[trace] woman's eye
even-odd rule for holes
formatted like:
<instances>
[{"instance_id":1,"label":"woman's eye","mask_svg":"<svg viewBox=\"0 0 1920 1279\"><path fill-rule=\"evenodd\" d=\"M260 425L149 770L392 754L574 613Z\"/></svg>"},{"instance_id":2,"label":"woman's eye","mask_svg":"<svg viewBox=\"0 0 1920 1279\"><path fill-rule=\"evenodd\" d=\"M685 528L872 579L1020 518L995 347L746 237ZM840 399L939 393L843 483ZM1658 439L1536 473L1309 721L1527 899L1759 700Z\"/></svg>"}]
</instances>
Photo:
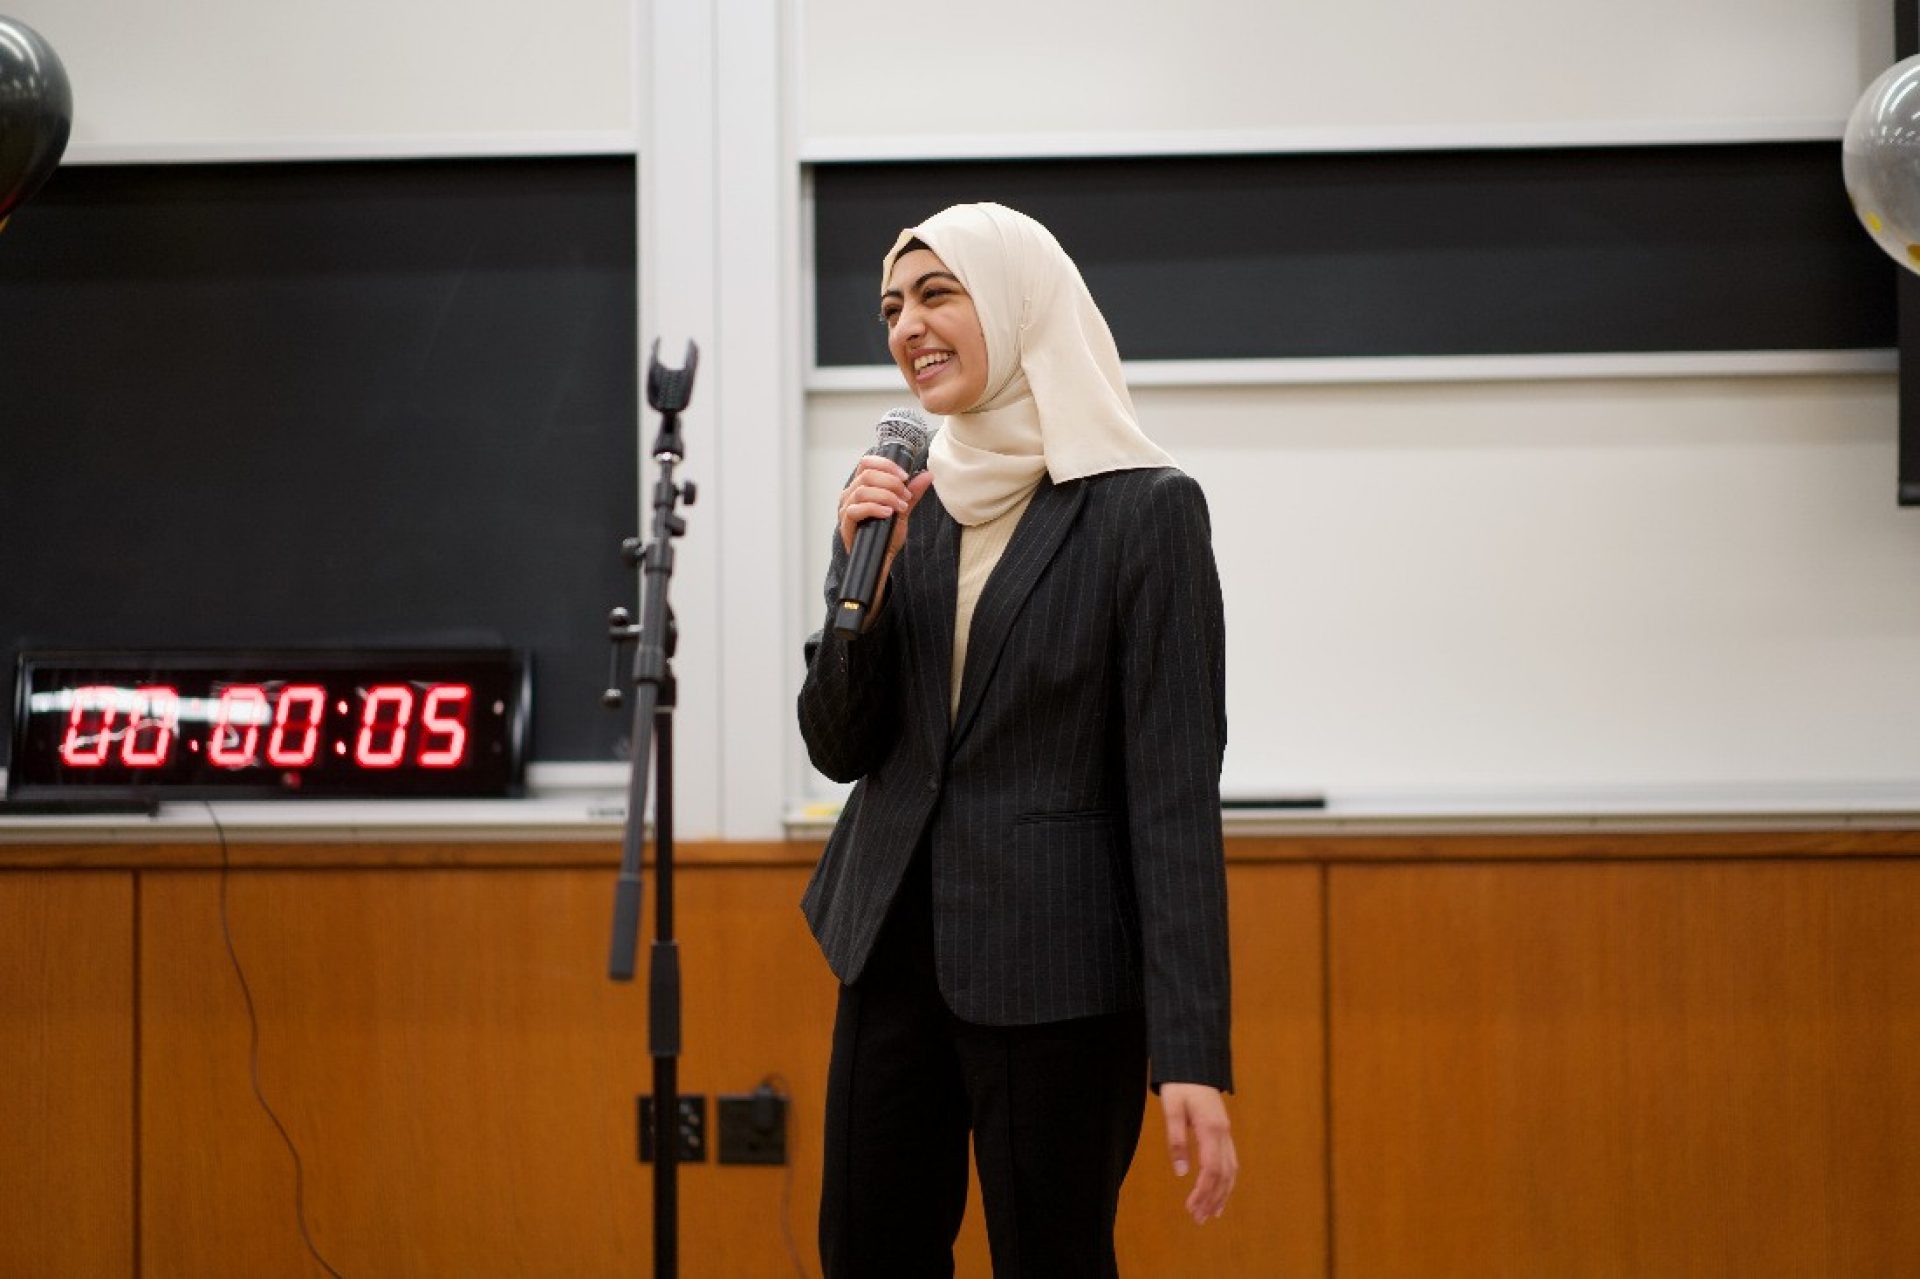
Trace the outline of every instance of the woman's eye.
<instances>
[{"instance_id":1,"label":"woman's eye","mask_svg":"<svg viewBox=\"0 0 1920 1279\"><path fill-rule=\"evenodd\" d=\"M900 312L898 308L889 307L882 310L878 318L889 328L893 327L899 316Z\"/></svg>"}]
</instances>

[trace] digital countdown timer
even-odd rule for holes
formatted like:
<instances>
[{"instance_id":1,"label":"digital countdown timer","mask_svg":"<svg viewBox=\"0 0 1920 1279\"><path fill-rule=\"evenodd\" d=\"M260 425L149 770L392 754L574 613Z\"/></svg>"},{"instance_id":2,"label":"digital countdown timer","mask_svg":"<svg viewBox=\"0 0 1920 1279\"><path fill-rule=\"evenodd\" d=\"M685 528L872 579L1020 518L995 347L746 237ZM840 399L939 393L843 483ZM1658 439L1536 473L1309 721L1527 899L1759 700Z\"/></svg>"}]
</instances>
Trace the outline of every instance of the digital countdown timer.
<instances>
[{"instance_id":1,"label":"digital countdown timer","mask_svg":"<svg viewBox=\"0 0 1920 1279\"><path fill-rule=\"evenodd\" d=\"M28 652L18 659L8 794L13 798L102 797L259 798L293 796L337 798L502 796L516 792L522 780L531 683L526 660L510 650L340 650L237 653L129 652Z\"/></svg>"}]
</instances>

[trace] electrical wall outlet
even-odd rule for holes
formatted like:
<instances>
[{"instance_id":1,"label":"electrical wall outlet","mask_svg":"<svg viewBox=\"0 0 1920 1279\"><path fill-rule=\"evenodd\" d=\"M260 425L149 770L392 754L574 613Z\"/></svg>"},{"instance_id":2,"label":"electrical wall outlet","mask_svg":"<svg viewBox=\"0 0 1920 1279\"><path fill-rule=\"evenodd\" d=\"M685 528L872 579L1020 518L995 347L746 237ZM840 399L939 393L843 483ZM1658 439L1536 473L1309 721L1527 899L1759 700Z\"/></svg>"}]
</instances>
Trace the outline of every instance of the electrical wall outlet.
<instances>
[{"instance_id":1,"label":"electrical wall outlet","mask_svg":"<svg viewBox=\"0 0 1920 1279\"><path fill-rule=\"evenodd\" d=\"M681 1094L678 1099L676 1125L677 1143L677 1163L705 1162L706 1157L706 1096L699 1094ZM642 1163L653 1162L655 1152L653 1098L649 1094L637 1097L639 1117L639 1153Z\"/></svg>"},{"instance_id":2,"label":"electrical wall outlet","mask_svg":"<svg viewBox=\"0 0 1920 1279\"><path fill-rule=\"evenodd\" d=\"M722 1164L783 1165L786 1161L787 1099L768 1085L763 1085L749 1095L721 1095L716 1100L716 1117L719 1133L718 1162Z\"/></svg>"}]
</instances>

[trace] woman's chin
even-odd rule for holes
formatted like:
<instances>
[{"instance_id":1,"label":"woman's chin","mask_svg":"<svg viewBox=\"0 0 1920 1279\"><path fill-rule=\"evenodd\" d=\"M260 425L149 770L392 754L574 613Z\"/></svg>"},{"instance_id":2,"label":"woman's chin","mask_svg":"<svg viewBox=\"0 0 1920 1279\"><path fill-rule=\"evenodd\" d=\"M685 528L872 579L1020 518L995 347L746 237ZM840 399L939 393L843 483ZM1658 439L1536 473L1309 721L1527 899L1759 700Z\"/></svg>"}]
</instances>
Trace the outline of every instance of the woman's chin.
<instances>
[{"instance_id":1,"label":"woman's chin","mask_svg":"<svg viewBox=\"0 0 1920 1279\"><path fill-rule=\"evenodd\" d=\"M950 416L964 411L967 406L962 400L961 394L949 387L937 385L926 388L913 388L924 410L931 415Z\"/></svg>"}]
</instances>

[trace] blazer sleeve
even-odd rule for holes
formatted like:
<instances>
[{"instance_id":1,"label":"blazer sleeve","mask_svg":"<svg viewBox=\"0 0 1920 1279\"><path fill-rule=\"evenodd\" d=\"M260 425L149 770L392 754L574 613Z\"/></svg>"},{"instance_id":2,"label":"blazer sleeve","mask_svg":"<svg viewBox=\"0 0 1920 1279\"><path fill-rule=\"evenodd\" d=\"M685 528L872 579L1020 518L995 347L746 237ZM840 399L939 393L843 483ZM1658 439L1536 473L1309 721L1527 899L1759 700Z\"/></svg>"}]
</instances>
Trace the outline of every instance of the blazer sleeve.
<instances>
[{"instance_id":1,"label":"blazer sleeve","mask_svg":"<svg viewBox=\"0 0 1920 1279\"><path fill-rule=\"evenodd\" d=\"M804 654L808 669L798 700L798 719L810 760L819 771L836 782L859 780L884 760L898 731L901 628L897 603L904 555L894 562L886 591L866 631L852 638L836 633L832 624L848 559L836 529L824 592L828 617L820 630L806 640Z\"/></svg>"},{"instance_id":2,"label":"blazer sleeve","mask_svg":"<svg viewBox=\"0 0 1920 1279\"><path fill-rule=\"evenodd\" d=\"M1226 738L1224 613L1206 505L1198 484L1180 471L1155 472L1128 526L1121 577L1122 691L1129 834L1145 965L1145 995L1152 1083L1190 1082L1231 1090L1230 1001L1225 871L1219 781Z\"/></svg>"}]
</instances>

